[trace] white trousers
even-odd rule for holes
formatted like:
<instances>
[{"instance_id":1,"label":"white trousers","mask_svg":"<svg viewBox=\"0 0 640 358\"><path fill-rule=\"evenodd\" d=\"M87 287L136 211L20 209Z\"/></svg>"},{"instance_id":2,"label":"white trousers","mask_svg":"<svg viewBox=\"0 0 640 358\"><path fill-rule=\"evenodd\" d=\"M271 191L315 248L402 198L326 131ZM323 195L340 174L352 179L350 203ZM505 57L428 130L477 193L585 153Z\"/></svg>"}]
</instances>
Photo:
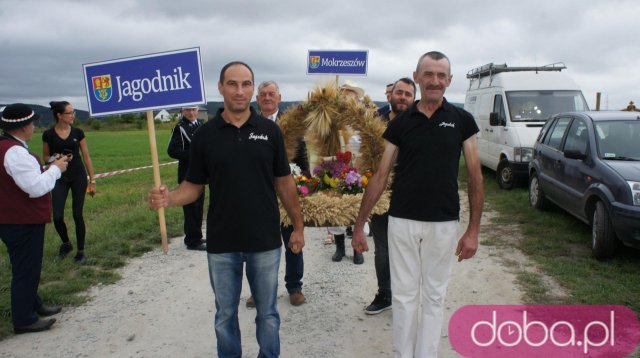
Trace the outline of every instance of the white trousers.
<instances>
[{"instance_id":1,"label":"white trousers","mask_svg":"<svg viewBox=\"0 0 640 358\"><path fill-rule=\"evenodd\" d=\"M393 331L394 346L396 357L407 358L437 357L437 352L443 320L443 304L455 256L455 251L458 239L459 221L437 222L426 222L397 218L389 216L388 234L392 297Z\"/></svg>"}]
</instances>

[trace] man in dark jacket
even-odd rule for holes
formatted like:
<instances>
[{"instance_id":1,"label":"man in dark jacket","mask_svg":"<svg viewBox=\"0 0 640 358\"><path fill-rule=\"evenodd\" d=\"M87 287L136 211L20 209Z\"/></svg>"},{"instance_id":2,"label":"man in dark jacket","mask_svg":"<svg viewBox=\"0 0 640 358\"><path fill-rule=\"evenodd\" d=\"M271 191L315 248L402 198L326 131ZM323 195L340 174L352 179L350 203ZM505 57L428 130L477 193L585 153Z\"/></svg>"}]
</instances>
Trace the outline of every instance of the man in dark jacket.
<instances>
[{"instance_id":1,"label":"man in dark jacket","mask_svg":"<svg viewBox=\"0 0 640 358\"><path fill-rule=\"evenodd\" d=\"M302 290L302 279L304 271L303 251L294 254L288 246L293 229L293 225L285 226L281 225L281 234L286 248L285 255L285 285L290 296L290 303L295 306L302 305L306 300ZM280 114L279 107L281 100L281 96L278 85L275 81L264 81L258 87L258 94L256 98L258 104L260 108L260 115L277 123ZM305 143L301 137L296 155L293 161L304 172L309 172L309 165ZM247 301L247 307L256 307L252 296Z\"/></svg>"},{"instance_id":2,"label":"man in dark jacket","mask_svg":"<svg viewBox=\"0 0 640 358\"><path fill-rule=\"evenodd\" d=\"M179 161L178 168L178 183L181 183L185 178L189 164L189 151L192 137L195 132L202 123L198 119L198 106L193 107L183 107L181 111L182 117L178 124L173 128L167 152L169 156ZM195 201L187 205L183 206L184 222L184 242L188 250L198 250L202 251L206 250L206 244L203 238L202 229L204 193Z\"/></svg>"}]
</instances>

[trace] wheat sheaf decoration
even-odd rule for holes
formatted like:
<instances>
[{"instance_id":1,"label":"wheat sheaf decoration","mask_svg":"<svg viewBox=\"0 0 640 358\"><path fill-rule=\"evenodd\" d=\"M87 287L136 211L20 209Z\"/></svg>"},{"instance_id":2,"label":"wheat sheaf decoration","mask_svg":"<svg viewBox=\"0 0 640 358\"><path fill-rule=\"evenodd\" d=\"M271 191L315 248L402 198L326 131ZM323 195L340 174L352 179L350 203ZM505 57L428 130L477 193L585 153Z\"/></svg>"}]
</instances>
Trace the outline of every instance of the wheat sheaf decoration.
<instances>
[{"instance_id":1,"label":"wheat sheaf decoration","mask_svg":"<svg viewBox=\"0 0 640 358\"><path fill-rule=\"evenodd\" d=\"M295 157L299 143L299 138L304 137L308 150L320 158L336 156L336 152L343 151L340 143L347 143L354 132L358 131L361 138L359 153L354 164L358 172L376 171L384 149L384 142L382 138L386 125L381 118L376 115L376 106L367 95L361 103L346 97L336 89L335 84L329 83L316 87L309 95L308 100L287 109L278 121L284 138L287 154L290 161ZM358 213L363 194L347 195L338 195L328 192L317 192L312 195L299 198L302 209L303 218L306 226L346 226L354 223ZM387 189L373 209L371 214L384 214L389 207L390 194ZM283 224L287 225L291 223L284 208L280 205L280 214ZM311 163L311 169L319 163Z\"/></svg>"},{"instance_id":2,"label":"wheat sheaf decoration","mask_svg":"<svg viewBox=\"0 0 640 358\"><path fill-rule=\"evenodd\" d=\"M278 121L283 134L289 160L293 159L298 148L298 139L304 137L310 152L314 152L320 157L328 157L335 156L336 152L341 151L340 137L342 134L342 142L347 142L355 130L360 132L361 142L359 153L355 166L361 173L367 170L376 171L384 149L382 135L387 126L376 114L376 106L366 95L362 102L351 100L340 93L333 84L327 84L316 88L310 94L308 100L287 109Z\"/></svg>"}]
</instances>

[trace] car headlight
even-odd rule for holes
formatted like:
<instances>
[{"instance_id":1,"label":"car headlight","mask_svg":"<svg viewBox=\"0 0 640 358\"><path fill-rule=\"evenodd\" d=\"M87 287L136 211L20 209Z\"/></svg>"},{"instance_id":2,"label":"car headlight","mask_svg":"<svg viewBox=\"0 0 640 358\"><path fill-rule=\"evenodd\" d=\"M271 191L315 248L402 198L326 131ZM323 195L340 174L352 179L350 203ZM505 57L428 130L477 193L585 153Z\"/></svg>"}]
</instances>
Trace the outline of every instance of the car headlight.
<instances>
[{"instance_id":1,"label":"car headlight","mask_svg":"<svg viewBox=\"0 0 640 358\"><path fill-rule=\"evenodd\" d=\"M633 205L638 206L640 206L640 182L631 181L627 181L630 186L631 190L632 196Z\"/></svg>"},{"instance_id":2,"label":"car headlight","mask_svg":"<svg viewBox=\"0 0 640 358\"><path fill-rule=\"evenodd\" d=\"M516 147L518 148L514 148L514 161L517 162L530 162L532 158L533 150L533 148L521 147Z\"/></svg>"}]
</instances>

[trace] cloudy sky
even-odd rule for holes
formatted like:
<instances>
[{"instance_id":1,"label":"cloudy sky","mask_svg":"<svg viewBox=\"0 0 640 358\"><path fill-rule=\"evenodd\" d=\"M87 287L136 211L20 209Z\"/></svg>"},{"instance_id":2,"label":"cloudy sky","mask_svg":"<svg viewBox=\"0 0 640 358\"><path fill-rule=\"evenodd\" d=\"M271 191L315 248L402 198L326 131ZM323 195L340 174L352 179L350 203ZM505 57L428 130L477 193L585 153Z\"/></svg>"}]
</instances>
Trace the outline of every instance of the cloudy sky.
<instances>
[{"instance_id":1,"label":"cloudy sky","mask_svg":"<svg viewBox=\"0 0 640 358\"><path fill-rule=\"evenodd\" d=\"M306 58L308 49L369 50L368 76L341 76L341 81L349 79L357 82L373 100L383 101L385 84L403 76L411 76L419 56L428 50L439 50L448 55L452 63L453 82L446 95L451 102L463 102L467 83L465 75L470 69L491 62L519 66L543 65L560 61L566 64L567 72L581 87L590 107L595 108L596 92L602 92L602 109L623 109L630 100L640 103L640 0L547 0L427 1L331 0L311 1L289 0L254 1L170 0L58 0L54 1L0 0L0 103L22 102L46 105L52 99L66 99L82 110L87 108L81 64L185 48L200 47L208 101L222 100L217 91L217 80L220 68L231 60L243 60L253 67L257 82L270 79L279 81L284 100L301 100L317 84L336 79L332 77L306 75Z\"/></svg>"}]
</instances>

